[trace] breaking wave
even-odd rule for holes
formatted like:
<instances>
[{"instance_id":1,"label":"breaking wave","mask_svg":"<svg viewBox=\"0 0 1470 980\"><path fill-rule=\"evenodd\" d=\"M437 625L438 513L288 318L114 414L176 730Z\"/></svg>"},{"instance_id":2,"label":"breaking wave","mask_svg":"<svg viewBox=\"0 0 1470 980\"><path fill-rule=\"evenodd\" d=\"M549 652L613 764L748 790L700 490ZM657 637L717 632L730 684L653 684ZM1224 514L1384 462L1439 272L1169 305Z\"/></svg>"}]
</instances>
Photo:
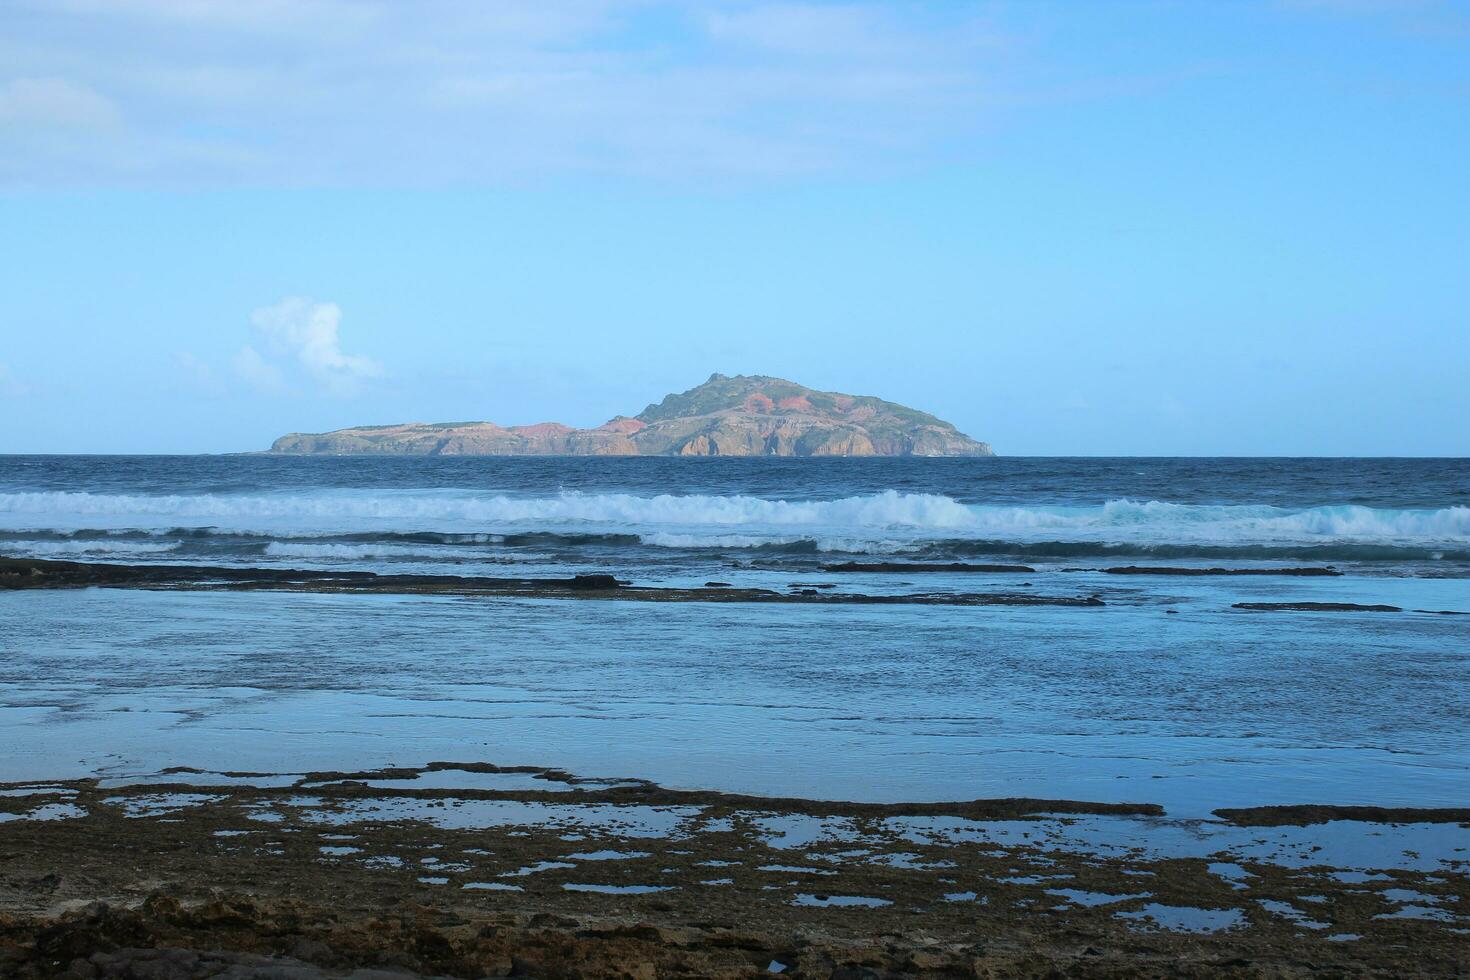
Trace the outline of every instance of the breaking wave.
<instances>
[{"instance_id":1,"label":"breaking wave","mask_svg":"<svg viewBox=\"0 0 1470 980\"><path fill-rule=\"evenodd\" d=\"M56 491L0 494L0 516L10 517L59 515L81 518L136 518L182 522L184 518L244 528L255 522L409 521L463 523L593 522L627 525L663 525L826 524L864 526L965 527L973 521L976 510L943 495L888 492L826 501L771 500L748 496L593 494L567 493L546 497L479 496L462 492L388 491L365 492L341 491L309 494L203 495L114 495Z\"/></svg>"},{"instance_id":2,"label":"breaking wave","mask_svg":"<svg viewBox=\"0 0 1470 980\"><path fill-rule=\"evenodd\" d=\"M264 554L269 557L280 558L298 558L316 560L359 560L377 558L411 558L423 556L423 549L410 546L385 544L307 543L295 541L272 541L264 548Z\"/></svg>"},{"instance_id":3,"label":"breaking wave","mask_svg":"<svg viewBox=\"0 0 1470 980\"><path fill-rule=\"evenodd\" d=\"M165 536L190 544L226 537L271 556L344 559L405 556L433 548L473 545L481 548L642 546L670 549L749 549L803 553L846 552L878 554L903 552L1022 554L1037 556L1114 555L1281 557L1437 558L1470 554L1470 507L1391 509L1350 505L1291 508L1252 505L1203 505L1117 499L1094 506L1009 506L963 503L948 496L894 491L824 500L782 500L743 495L654 495L575 493L520 497L457 491L326 490L308 493L145 495L38 492L0 494L0 524L11 536L52 537L59 540L29 542L30 554L122 550L125 539L135 553L172 549Z\"/></svg>"},{"instance_id":4,"label":"breaking wave","mask_svg":"<svg viewBox=\"0 0 1470 980\"><path fill-rule=\"evenodd\" d=\"M32 557L113 556L132 556L162 554L177 551L178 543L149 542L122 539L40 540L19 539L5 542L6 550L18 551Z\"/></svg>"}]
</instances>

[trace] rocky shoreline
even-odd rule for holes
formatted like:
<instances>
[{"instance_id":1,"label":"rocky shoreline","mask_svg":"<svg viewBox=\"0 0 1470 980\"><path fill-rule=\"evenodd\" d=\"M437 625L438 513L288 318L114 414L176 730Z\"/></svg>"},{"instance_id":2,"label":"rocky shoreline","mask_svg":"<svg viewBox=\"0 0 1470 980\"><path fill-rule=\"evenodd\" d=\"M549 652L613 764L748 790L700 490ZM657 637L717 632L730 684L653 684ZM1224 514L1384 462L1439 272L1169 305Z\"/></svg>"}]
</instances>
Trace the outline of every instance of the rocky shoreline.
<instances>
[{"instance_id":1,"label":"rocky shoreline","mask_svg":"<svg viewBox=\"0 0 1470 980\"><path fill-rule=\"evenodd\" d=\"M1363 819L1424 820L1425 813L1250 811L1234 824L1195 826L1219 840L1178 850L1130 845L1128 834L1165 836L1156 808L1039 800L882 805L682 793L637 780L584 779L553 771L446 762L420 768L288 775L170 771L151 775L0 785L0 974L9 977L358 977L751 977L1132 977L1455 976L1470 966L1470 867L1453 854L1435 866L1400 856L1394 867L1344 871L1330 855L1300 857L1303 841L1398 834L1410 846L1433 824L1362 823ZM1335 821L1307 833L1296 827L1304 816ZM1463 812L1426 816L1465 821ZM1260 849L1276 834L1280 850Z\"/></svg>"},{"instance_id":2,"label":"rocky shoreline","mask_svg":"<svg viewBox=\"0 0 1470 980\"><path fill-rule=\"evenodd\" d=\"M254 591L618 600L655 602L754 603L802 603L824 605L1027 606L1098 608L1107 605L1098 595L1060 595L1025 592L966 592L868 593L832 591L833 583L792 583L785 592L762 588L736 587L724 582L709 581L701 587L640 586L608 574L579 574L568 578L461 576L222 566L117 564L0 557L0 590L61 589L90 587L209 591ZM1299 601L1295 602L1235 602L1231 608L1256 612L1362 612L1464 615L1456 610L1409 609L1388 605ZM840 572L987 572L1016 574L1031 570L1024 566L921 565L908 563L828 565L824 570ZM1167 570L1122 570L1122 574L1229 575L1233 570L1180 568ZM1316 570L1285 569L1281 575L1318 577Z\"/></svg>"},{"instance_id":3,"label":"rocky shoreline","mask_svg":"<svg viewBox=\"0 0 1470 980\"><path fill-rule=\"evenodd\" d=\"M796 585L786 592L760 588L736 588L724 583L711 583L699 588L638 586L609 574L578 575L567 578L524 578L435 575L391 575L370 572L185 565L130 565L0 557L0 590L103 587L116 588L450 595L463 596L624 600L661 602L782 603L989 606L1066 606L1090 608L1105 605L1096 596L1060 596L1025 593L953 593L879 594L832 592Z\"/></svg>"}]
</instances>

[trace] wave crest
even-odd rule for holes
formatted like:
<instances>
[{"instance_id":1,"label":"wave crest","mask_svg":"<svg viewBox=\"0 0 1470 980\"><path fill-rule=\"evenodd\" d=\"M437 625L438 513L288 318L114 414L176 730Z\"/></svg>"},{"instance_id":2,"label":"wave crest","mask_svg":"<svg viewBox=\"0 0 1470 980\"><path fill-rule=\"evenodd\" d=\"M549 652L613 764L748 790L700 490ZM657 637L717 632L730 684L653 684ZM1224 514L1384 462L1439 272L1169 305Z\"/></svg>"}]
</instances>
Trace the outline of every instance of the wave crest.
<instances>
[{"instance_id":1,"label":"wave crest","mask_svg":"<svg viewBox=\"0 0 1470 980\"><path fill-rule=\"evenodd\" d=\"M20 551L32 557L79 556L137 556L162 554L177 551L178 543L157 543L126 540L31 540L21 539L6 542L7 549Z\"/></svg>"},{"instance_id":2,"label":"wave crest","mask_svg":"<svg viewBox=\"0 0 1470 980\"><path fill-rule=\"evenodd\" d=\"M966 504L944 495L891 491L829 500L784 500L741 495L654 495L576 493L523 497L456 491L329 490L310 493L139 495L42 492L0 494L0 527L24 530L106 528L172 534L189 525L198 533L258 534L274 538L351 535L354 545L381 542L455 544L513 544L539 536L636 541L659 547L811 547L817 550L900 550L940 542L980 542L1232 546L1344 544L1463 548L1470 545L1470 506L1412 510L1343 505L1291 509L1257 505L1201 505L1119 499L1088 507Z\"/></svg>"}]
</instances>

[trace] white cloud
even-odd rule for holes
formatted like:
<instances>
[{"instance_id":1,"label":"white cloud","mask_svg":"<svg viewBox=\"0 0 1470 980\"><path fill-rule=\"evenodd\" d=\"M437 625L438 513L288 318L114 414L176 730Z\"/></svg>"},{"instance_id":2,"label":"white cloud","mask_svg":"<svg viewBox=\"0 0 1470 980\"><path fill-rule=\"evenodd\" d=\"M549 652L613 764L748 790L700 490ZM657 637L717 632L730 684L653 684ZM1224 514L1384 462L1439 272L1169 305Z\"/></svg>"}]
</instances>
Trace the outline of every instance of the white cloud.
<instances>
[{"instance_id":1,"label":"white cloud","mask_svg":"<svg viewBox=\"0 0 1470 980\"><path fill-rule=\"evenodd\" d=\"M179 375L188 386L199 391L217 393L221 390L220 381L213 367L190 352L178 352L173 359Z\"/></svg>"},{"instance_id":2,"label":"white cloud","mask_svg":"<svg viewBox=\"0 0 1470 980\"><path fill-rule=\"evenodd\" d=\"M332 394L351 394L361 380L382 375L382 367L368 357L343 352L339 335L341 309L334 303L318 303L303 297L291 297L273 305L256 309L250 317L259 348L249 344L236 354L232 364L236 375L257 387L270 391L286 388L288 371L294 371Z\"/></svg>"},{"instance_id":3,"label":"white cloud","mask_svg":"<svg viewBox=\"0 0 1470 980\"><path fill-rule=\"evenodd\" d=\"M27 147L0 160L0 183L399 185L483 184L568 172L698 179L753 174L772 176L864 168L929 157L977 132L994 85L996 43L971 4L916 6L888 0L764 4L750 0L497 0L485 3L433 0L404 4L309 0L15 0L0 42L12 113L116 124L92 138Z\"/></svg>"},{"instance_id":4,"label":"white cloud","mask_svg":"<svg viewBox=\"0 0 1470 980\"><path fill-rule=\"evenodd\" d=\"M284 374L280 367L265 360L254 348L247 345L237 352L231 360L231 368L236 377L257 390L268 392L280 392L287 389Z\"/></svg>"},{"instance_id":5,"label":"white cloud","mask_svg":"<svg viewBox=\"0 0 1470 980\"><path fill-rule=\"evenodd\" d=\"M26 185L65 183L83 177L94 168L94 162L101 154L110 173L136 172L134 163L137 153L118 106L89 85L58 76L25 76L7 79L0 75L0 188L7 184ZM0 65L6 62L5 40L0 36Z\"/></svg>"},{"instance_id":6,"label":"white cloud","mask_svg":"<svg viewBox=\"0 0 1470 980\"><path fill-rule=\"evenodd\" d=\"M76 128L98 128L116 126L120 119L116 106L88 87L62 78L31 78L21 77L0 84L0 124L21 124L29 126Z\"/></svg>"}]
</instances>

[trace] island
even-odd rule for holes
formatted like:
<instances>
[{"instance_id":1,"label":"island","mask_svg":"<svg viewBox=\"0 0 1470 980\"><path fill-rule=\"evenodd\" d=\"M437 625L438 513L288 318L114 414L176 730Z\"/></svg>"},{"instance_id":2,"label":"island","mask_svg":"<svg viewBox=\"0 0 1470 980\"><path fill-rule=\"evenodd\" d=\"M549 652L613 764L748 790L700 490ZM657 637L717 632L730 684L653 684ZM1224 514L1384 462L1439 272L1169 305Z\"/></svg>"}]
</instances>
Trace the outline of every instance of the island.
<instances>
[{"instance_id":1,"label":"island","mask_svg":"<svg viewBox=\"0 0 1470 980\"><path fill-rule=\"evenodd\" d=\"M276 440L269 451L273 454L314 455L618 455L739 456L993 456L989 444L971 439L950 423L926 413L874 397L819 391L779 378L758 375L730 377L716 373L700 385L651 405L635 416L618 416L597 428L580 429L554 422L504 427L491 422L417 423L352 427L323 433L291 433Z\"/></svg>"}]
</instances>

